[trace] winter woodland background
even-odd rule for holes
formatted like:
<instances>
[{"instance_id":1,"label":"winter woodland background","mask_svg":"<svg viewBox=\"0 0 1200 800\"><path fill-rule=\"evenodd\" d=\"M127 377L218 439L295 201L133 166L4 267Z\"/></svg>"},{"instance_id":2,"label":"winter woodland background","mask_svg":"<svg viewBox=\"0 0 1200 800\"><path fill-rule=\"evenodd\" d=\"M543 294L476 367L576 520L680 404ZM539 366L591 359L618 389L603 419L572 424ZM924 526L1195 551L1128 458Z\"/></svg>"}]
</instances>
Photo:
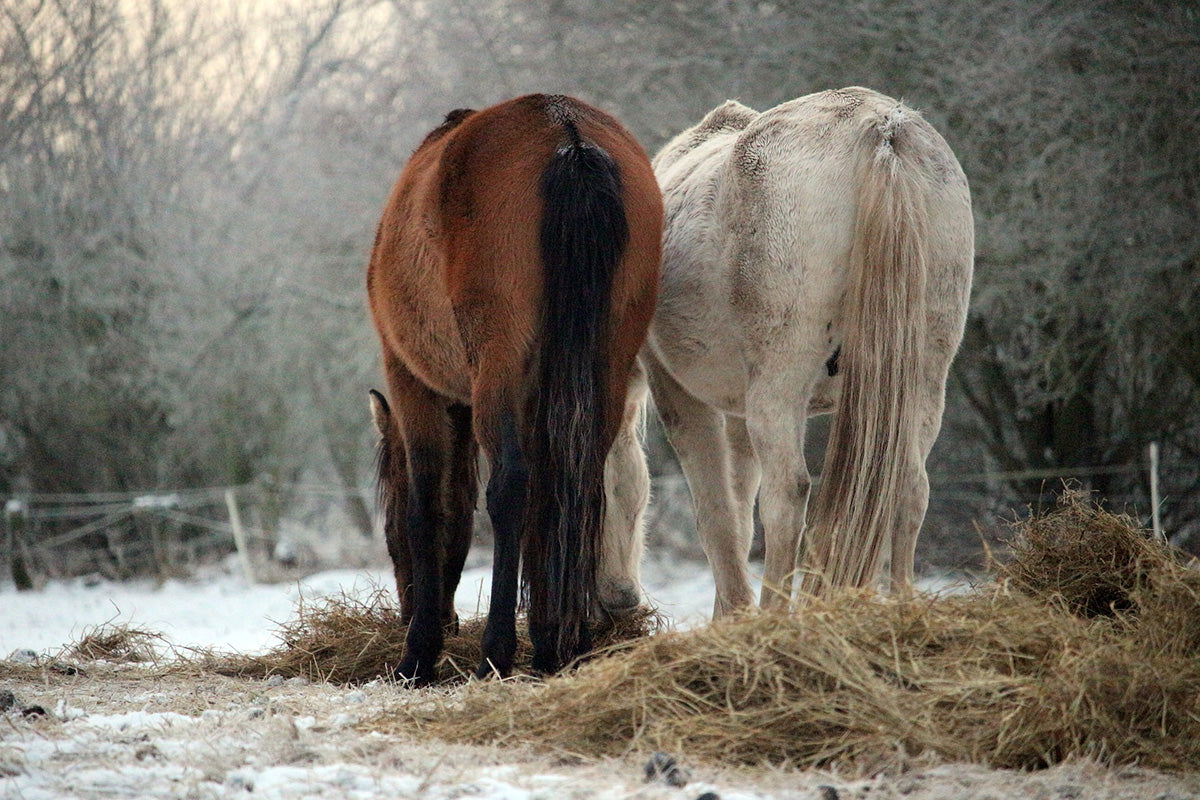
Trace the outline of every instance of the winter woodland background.
<instances>
[{"instance_id":1,"label":"winter woodland background","mask_svg":"<svg viewBox=\"0 0 1200 800\"><path fill-rule=\"evenodd\" d=\"M65 572L160 573L233 548L232 529L250 532L249 550L269 548L281 534L340 555L370 550L372 437L365 390L380 383L376 344L365 310L363 269L382 202L409 153L450 108L483 106L530 90L573 93L618 115L652 153L673 134L731 96L759 109L817 90L860 83L900 98L924 112L954 148L972 184L977 230L977 271L967 335L952 376L945 428L932 458L933 502L917 557L925 568L970 568L1007 518L1049 498L1066 476L1150 521L1149 444L1158 443L1162 526L1179 545L1200 553L1200 11L1193 3L904 0L749 2L522 0L322 0L211 4L192 0L6 0L0 7L0 496L6 501L3 557L18 584ZM689 500L660 432L652 427L650 445L657 490L651 541L685 548Z\"/></svg>"}]
</instances>

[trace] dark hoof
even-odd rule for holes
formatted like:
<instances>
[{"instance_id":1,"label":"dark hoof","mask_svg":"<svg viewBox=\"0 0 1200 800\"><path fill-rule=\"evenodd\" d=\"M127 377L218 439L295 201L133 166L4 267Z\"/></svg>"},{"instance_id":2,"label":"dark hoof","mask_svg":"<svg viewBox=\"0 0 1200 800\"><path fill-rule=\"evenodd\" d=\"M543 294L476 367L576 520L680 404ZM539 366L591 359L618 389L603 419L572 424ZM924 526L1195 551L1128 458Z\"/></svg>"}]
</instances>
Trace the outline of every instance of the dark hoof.
<instances>
[{"instance_id":1,"label":"dark hoof","mask_svg":"<svg viewBox=\"0 0 1200 800\"><path fill-rule=\"evenodd\" d=\"M556 659L552 657L546 657L540 658L536 656L532 659L531 668L534 674L547 677L553 675L559 671L559 665Z\"/></svg>"},{"instance_id":2,"label":"dark hoof","mask_svg":"<svg viewBox=\"0 0 1200 800\"><path fill-rule=\"evenodd\" d=\"M485 680L493 678L507 678L511 673L511 664L507 665L497 665L493 660L485 658L475 672L474 677L480 680Z\"/></svg>"},{"instance_id":3,"label":"dark hoof","mask_svg":"<svg viewBox=\"0 0 1200 800\"><path fill-rule=\"evenodd\" d=\"M482 638L482 656L480 665L474 676L481 679L498 676L502 678L511 674L517 648L515 624L493 624L490 619Z\"/></svg>"},{"instance_id":4,"label":"dark hoof","mask_svg":"<svg viewBox=\"0 0 1200 800\"><path fill-rule=\"evenodd\" d=\"M406 657L394 671L394 676L396 680L404 682L415 687L419 687L431 685L436 677L434 669L427 666L425 662L419 660Z\"/></svg>"}]
</instances>

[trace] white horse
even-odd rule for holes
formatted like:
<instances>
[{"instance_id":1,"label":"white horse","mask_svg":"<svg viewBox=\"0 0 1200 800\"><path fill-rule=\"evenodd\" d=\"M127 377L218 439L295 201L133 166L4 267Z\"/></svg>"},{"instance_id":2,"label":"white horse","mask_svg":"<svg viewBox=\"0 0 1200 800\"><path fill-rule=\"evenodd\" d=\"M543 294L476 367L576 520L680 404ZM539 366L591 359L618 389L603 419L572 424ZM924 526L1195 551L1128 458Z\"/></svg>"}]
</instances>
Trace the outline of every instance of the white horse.
<instances>
[{"instance_id":1,"label":"white horse","mask_svg":"<svg viewBox=\"0 0 1200 800\"><path fill-rule=\"evenodd\" d=\"M911 108L873 91L856 87L805 96L760 113L730 100L667 144L652 162L665 199L663 271L659 303L641 359L657 407L695 500L699 535L717 582L715 616L754 602L747 566L756 496L766 536L762 606L789 603L792 577L799 567L804 594L817 594L829 587L871 585L890 549L892 587L911 585L915 545L930 494L925 462L940 428L949 365L963 336L973 264L973 222L967 180L946 141ZM609 462L609 530L600 590L635 583L646 478L630 414ZM803 450L807 417L836 411L808 532L810 474ZM638 374L630 393L631 408L646 393Z\"/></svg>"}]
</instances>

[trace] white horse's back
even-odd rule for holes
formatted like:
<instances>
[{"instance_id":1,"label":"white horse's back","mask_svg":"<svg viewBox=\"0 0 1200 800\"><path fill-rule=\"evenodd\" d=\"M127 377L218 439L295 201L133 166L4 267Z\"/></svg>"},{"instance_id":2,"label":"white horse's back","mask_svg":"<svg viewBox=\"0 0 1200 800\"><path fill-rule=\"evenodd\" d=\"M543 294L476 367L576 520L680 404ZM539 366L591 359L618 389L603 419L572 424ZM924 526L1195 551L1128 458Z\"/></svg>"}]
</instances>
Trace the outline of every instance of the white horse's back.
<instances>
[{"instance_id":1,"label":"white horse's back","mask_svg":"<svg viewBox=\"0 0 1200 800\"><path fill-rule=\"evenodd\" d=\"M863 585L871 580L890 542L895 583L911 580L912 551L929 496L924 462L940 427L947 372L965 323L973 257L973 229L967 181L946 142L916 112L874 91L853 88L804 96L760 114L730 101L672 140L653 161L665 198L666 223L661 297L644 356L653 393L696 500L700 534L718 581L718 611L749 601L745 565L756 493L767 537L764 601L788 596L800 536L806 526L810 474L802 453L806 420L811 414L838 409L808 544L806 590L819 592L823 583Z\"/></svg>"}]
</instances>

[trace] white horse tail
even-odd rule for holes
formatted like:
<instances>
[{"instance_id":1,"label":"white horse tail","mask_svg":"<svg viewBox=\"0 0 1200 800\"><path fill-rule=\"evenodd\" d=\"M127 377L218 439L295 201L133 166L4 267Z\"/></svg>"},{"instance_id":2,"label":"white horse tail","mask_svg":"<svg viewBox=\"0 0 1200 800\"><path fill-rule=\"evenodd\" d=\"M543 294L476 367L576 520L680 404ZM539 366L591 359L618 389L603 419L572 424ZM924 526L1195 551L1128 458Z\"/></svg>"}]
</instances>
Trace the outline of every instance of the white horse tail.
<instances>
[{"instance_id":1,"label":"white horse tail","mask_svg":"<svg viewBox=\"0 0 1200 800\"><path fill-rule=\"evenodd\" d=\"M844 337L838 359L843 385L824 460L821 483L813 505L813 524L805 537L802 592L818 595L825 588L870 585L877 575L886 544L892 541L909 466L919 463L917 401L923 358L928 215L926 207L929 185L917 159L925 143L926 122L899 103L881 116L871 114L862 132L858 170L858 202L843 320Z\"/></svg>"}]
</instances>

